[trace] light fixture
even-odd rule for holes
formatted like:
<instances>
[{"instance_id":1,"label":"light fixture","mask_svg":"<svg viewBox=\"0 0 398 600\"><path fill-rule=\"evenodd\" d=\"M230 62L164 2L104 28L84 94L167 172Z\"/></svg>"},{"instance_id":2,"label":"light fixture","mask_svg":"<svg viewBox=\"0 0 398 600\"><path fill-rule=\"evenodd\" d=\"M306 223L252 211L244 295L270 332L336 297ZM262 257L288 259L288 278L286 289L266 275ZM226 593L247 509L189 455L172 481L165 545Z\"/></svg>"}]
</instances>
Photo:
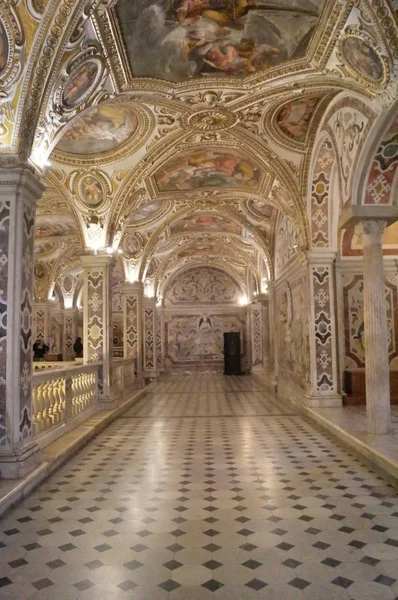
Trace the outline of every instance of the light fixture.
<instances>
[{"instance_id":1,"label":"light fixture","mask_svg":"<svg viewBox=\"0 0 398 600\"><path fill-rule=\"evenodd\" d=\"M247 295L241 295L238 301L240 306L246 306L248 303L248 299Z\"/></svg>"}]
</instances>

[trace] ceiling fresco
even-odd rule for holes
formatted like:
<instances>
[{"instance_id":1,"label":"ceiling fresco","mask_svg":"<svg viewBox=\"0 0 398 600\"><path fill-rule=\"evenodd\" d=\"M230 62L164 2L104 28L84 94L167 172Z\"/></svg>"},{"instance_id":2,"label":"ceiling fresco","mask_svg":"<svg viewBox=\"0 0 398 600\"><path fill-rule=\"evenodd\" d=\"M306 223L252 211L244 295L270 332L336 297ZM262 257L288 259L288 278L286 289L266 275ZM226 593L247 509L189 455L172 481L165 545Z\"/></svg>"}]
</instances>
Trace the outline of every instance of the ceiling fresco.
<instances>
[{"instance_id":1,"label":"ceiling fresco","mask_svg":"<svg viewBox=\"0 0 398 600\"><path fill-rule=\"evenodd\" d=\"M77 233L77 228L76 223L73 217L68 215L65 215L54 217L54 215L39 215L36 216L35 233L36 238L51 237L56 237L74 235Z\"/></svg>"},{"instance_id":2,"label":"ceiling fresco","mask_svg":"<svg viewBox=\"0 0 398 600\"><path fill-rule=\"evenodd\" d=\"M137 224L147 219L152 218L159 212L162 206L161 201L158 201L142 206L136 211L131 215L130 221L135 224Z\"/></svg>"},{"instance_id":3,"label":"ceiling fresco","mask_svg":"<svg viewBox=\"0 0 398 600\"><path fill-rule=\"evenodd\" d=\"M317 106L323 96L317 95L312 96L308 96L286 103L278 112L276 116L276 123L283 134L298 142L304 142L308 133L313 115Z\"/></svg>"},{"instance_id":4,"label":"ceiling fresco","mask_svg":"<svg viewBox=\"0 0 398 600\"><path fill-rule=\"evenodd\" d=\"M238 224L223 217L216 215L202 215L198 216L184 218L172 225L170 229L172 234L193 233L225 233L237 235L242 235L242 227Z\"/></svg>"},{"instance_id":5,"label":"ceiling fresco","mask_svg":"<svg viewBox=\"0 0 398 600\"><path fill-rule=\"evenodd\" d=\"M155 173L155 181L160 192L183 190L192 190L209 187L223 188L230 187L240 187L257 188L259 181L259 171L252 161L241 156L235 150L228 150L204 148L200 151L190 153L171 160Z\"/></svg>"},{"instance_id":6,"label":"ceiling fresco","mask_svg":"<svg viewBox=\"0 0 398 600\"><path fill-rule=\"evenodd\" d=\"M268 69L304 55L325 4L325 0L134 0L119 0L116 10L133 75L137 77L152 77L178 82L198 77L246 77Z\"/></svg>"},{"instance_id":7,"label":"ceiling fresco","mask_svg":"<svg viewBox=\"0 0 398 600\"><path fill-rule=\"evenodd\" d=\"M103 105L87 113L75 122L73 126L67 130L60 141L56 146L56 150L73 154L82 155L102 153L112 150L128 140L136 128L135 116L123 107L107 105Z\"/></svg>"},{"instance_id":8,"label":"ceiling fresco","mask_svg":"<svg viewBox=\"0 0 398 600\"><path fill-rule=\"evenodd\" d=\"M308 206L314 162L319 166L319 180L330 186L327 154L316 161L315 151L322 136L334 137L332 146L341 156L341 176L355 172L364 141L385 106L392 106L397 96L398 58L393 56L398 43L392 12L384 20L376 16L375 6L382 0L112 0L74 3L74 25L60 33L47 81L38 68L45 53L36 55L40 28L53 31L57 1L27 0L9 3L14 16L0 19L0 76L1 82L0 155L13 138L20 140L21 147L10 150L12 156L24 153L39 170L48 186L37 210L36 247L37 273L48 273L53 259L71 265L71 246L75 247L74 263L77 269L82 253L119 251L126 279L149 279L153 290L160 289L174 272L196 262L237 271L242 281L249 281L250 270L258 283L273 277L277 269L276 253L283 254L284 239L296 235L301 248L310 249L316 222L328 222L327 201L318 194L313 208ZM356 231L345 243L354 257L362 252L360 236ZM13 44L9 34L10 23L15 22L29 43ZM378 167L391 189L394 170L386 168L393 152ZM17 89L25 89L26 105L20 105L10 97ZM43 101L27 120L25 113L40 97ZM385 192L379 178L374 194ZM394 250L389 229L385 244ZM398 0L393 0L394 11L398 13ZM31 149L24 148L31 135ZM348 178L340 187L350 188Z\"/></svg>"}]
</instances>

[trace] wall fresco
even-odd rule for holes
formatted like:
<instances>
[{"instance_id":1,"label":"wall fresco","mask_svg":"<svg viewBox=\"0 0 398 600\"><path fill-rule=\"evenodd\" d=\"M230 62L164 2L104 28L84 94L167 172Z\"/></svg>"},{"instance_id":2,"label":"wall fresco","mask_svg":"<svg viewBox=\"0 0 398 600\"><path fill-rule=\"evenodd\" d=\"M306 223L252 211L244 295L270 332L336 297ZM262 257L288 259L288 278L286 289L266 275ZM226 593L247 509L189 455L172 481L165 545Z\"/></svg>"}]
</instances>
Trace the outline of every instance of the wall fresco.
<instances>
[{"instance_id":1,"label":"wall fresco","mask_svg":"<svg viewBox=\"0 0 398 600\"><path fill-rule=\"evenodd\" d=\"M167 290L166 301L166 305L173 305L190 304L194 302L204 304L210 303L236 304L241 293L239 287L234 279L225 272L220 270L209 267L197 267L184 272L175 279Z\"/></svg>"}]
</instances>

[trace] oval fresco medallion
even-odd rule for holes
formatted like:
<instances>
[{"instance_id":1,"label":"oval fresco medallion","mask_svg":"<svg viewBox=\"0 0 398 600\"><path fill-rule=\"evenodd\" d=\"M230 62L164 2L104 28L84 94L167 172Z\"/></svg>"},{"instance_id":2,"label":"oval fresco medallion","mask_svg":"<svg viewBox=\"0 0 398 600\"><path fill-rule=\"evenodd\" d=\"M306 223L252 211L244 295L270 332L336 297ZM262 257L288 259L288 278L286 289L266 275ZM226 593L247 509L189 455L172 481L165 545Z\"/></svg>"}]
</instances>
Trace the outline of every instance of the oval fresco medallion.
<instances>
[{"instance_id":1,"label":"oval fresco medallion","mask_svg":"<svg viewBox=\"0 0 398 600\"><path fill-rule=\"evenodd\" d=\"M80 197L84 204L91 208L98 207L104 200L104 196L105 196L102 184L96 177L89 175L85 175L81 180L79 184L79 193Z\"/></svg>"},{"instance_id":2,"label":"oval fresco medallion","mask_svg":"<svg viewBox=\"0 0 398 600\"><path fill-rule=\"evenodd\" d=\"M162 202L158 201L139 207L137 211L132 215L130 220L135 223L138 223L147 219L153 216L158 212L161 207L161 203Z\"/></svg>"},{"instance_id":3,"label":"oval fresco medallion","mask_svg":"<svg viewBox=\"0 0 398 600\"><path fill-rule=\"evenodd\" d=\"M82 101L85 96L91 91L97 78L99 67L98 63L94 61L87 61L73 72L72 73L66 82L63 89L62 98L64 106L69 109L74 107Z\"/></svg>"},{"instance_id":4,"label":"oval fresco medallion","mask_svg":"<svg viewBox=\"0 0 398 600\"><path fill-rule=\"evenodd\" d=\"M70 276L65 276L63 282L64 291L69 292L72 290L73 284L72 280Z\"/></svg>"},{"instance_id":5,"label":"oval fresco medallion","mask_svg":"<svg viewBox=\"0 0 398 600\"><path fill-rule=\"evenodd\" d=\"M39 263L35 265L34 270L34 274L37 279L44 279L46 276L46 270L44 266L40 263Z\"/></svg>"},{"instance_id":6,"label":"oval fresco medallion","mask_svg":"<svg viewBox=\"0 0 398 600\"><path fill-rule=\"evenodd\" d=\"M0 19L0 74L3 72L7 64L9 56L9 43L7 33Z\"/></svg>"},{"instance_id":7,"label":"oval fresco medallion","mask_svg":"<svg viewBox=\"0 0 398 600\"><path fill-rule=\"evenodd\" d=\"M358 35L348 35L341 40L341 49L344 61L356 74L370 82L375 84L384 82L385 77L385 66L382 59L379 54L371 45L367 43Z\"/></svg>"},{"instance_id":8,"label":"oval fresco medallion","mask_svg":"<svg viewBox=\"0 0 398 600\"><path fill-rule=\"evenodd\" d=\"M123 249L126 254L132 255L136 255L140 252L141 248L141 244L139 239L136 235L132 234L128 234L125 238L123 242Z\"/></svg>"},{"instance_id":9,"label":"oval fresco medallion","mask_svg":"<svg viewBox=\"0 0 398 600\"><path fill-rule=\"evenodd\" d=\"M72 127L66 131L59 143L57 144L56 149L63 152L80 155L87 155L98 154L112 150L127 140L133 133L137 126L137 121L135 117L122 107L104 105L95 108L76 121Z\"/></svg>"}]
</instances>

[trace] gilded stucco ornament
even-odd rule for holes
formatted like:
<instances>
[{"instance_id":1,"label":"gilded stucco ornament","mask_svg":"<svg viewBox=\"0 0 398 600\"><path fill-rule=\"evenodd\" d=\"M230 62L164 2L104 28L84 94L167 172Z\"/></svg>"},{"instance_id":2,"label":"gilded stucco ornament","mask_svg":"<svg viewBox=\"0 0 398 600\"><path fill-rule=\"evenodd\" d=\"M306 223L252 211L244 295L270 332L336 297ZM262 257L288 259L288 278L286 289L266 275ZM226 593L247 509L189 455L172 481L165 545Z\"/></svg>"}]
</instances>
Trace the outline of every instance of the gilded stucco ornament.
<instances>
[{"instance_id":1,"label":"gilded stucco ornament","mask_svg":"<svg viewBox=\"0 0 398 600\"><path fill-rule=\"evenodd\" d=\"M238 119L234 113L220 107L212 109L205 108L190 115L184 115L181 120L182 126L186 129L192 132L209 132L222 131L231 128L237 123Z\"/></svg>"}]
</instances>

